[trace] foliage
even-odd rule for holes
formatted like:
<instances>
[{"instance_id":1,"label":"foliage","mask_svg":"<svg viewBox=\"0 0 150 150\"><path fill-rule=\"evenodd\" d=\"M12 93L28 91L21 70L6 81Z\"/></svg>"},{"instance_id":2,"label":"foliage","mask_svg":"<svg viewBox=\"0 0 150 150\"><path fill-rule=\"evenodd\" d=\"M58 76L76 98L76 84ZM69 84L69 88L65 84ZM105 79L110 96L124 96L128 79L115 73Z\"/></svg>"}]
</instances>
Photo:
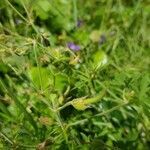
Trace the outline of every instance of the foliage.
<instances>
[{"instance_id":1,"label":"foliage","mask_svg":"<svg viewBox=\"0 0 150 150\"><path fill-rule=\"evenodd\" d=\"M116 1L110 0L92 0L90 1L78 0L4 0L0 2L0 107L0 149L13 149L24 150L64 149L74 150L79 149L84 150L115 149L128 150L132 149L143 150L148 150L150 145L150 71L149 73L150 63L149 59L150 53L149 25L150 18L148 0L129 0ZM73 49L71 49L66 45L71 42Z\"/></svg>"}]
</instances>

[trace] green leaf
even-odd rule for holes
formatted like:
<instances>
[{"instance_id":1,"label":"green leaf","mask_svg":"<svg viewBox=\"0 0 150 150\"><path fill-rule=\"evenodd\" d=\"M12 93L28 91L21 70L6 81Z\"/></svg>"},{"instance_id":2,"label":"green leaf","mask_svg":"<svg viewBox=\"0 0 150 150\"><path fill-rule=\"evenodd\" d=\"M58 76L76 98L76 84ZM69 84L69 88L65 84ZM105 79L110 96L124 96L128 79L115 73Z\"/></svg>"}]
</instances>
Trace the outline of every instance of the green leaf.
<instances>
[{"instance_id":1,"label":"green leaf","mask_svg":"<svg viewBox=\"0 0 150 150\"><path fill-rule=\"evenodd\" d=\"M106 53L100 50L97 51L92 55L93 64L92 62L93 67L94 65L95 70L96 70L102 67L107 64L108 58L107 60L107 55L105 54Z\"/></svg>"},{"instance_id":2,"label":"green leaf","mask_svg":"<svg viewBox=\"0 0 150 150\"><path fill-rule=\"evenodd\" d=\"M103 97L105 93L105 91L104 89L101 93L94 97L90 98L83 97L75 99L72 101L72 105L75 109L80 110L84 110L89 107L89 105L100 101Z\"/></svg>"},{"instance_id":3,"label":"green leaf","mask_svg":"<svg viewBox=\"0 0 150 150\"><path fill-rule=\"evenodd\" d=\"M36 88L40 89L40 88L44 90L45 89L50 85L54 84L53 83L53 76L51 72L46 68L38 67L33 67L29 70L28 74L29 73L30 78L35 86Z\"/></svg>"},{"instance_id":4,"label":"green leaf","mask_svg":"<svg viewBox=\"0 0 150 150\"><path fill-rule=\"evenodd\" d=\"M140 88L139 97L141 101L144 100L144 99L146 95L146 93L149 89L150 81L150 77L148 73L144 73L146 74L143 74L142 79L140 84Z\"/></svg>"},{"instance_id":5,"label":"green leaf","mask_svg":"<svg viewBox=\"0 0 150 150\"><path fill-rule=\"evenodd\" d=\"M11 116L11 115L6 106L0 101L0 110L4 113L9 116Z\"/></svg>"},{"instance_id":6,"label":"green leaf","mask_svg":"<svg viewBox=\"0 0 150 150\"><path fill-rule=\"evenodd\" d=\"M9 67L1 61L0 62L0 72L7 73L9 71Z\"/></svg>"},{"instance_id":7,"label":"green leaf","mask_svg":"<svg viewBox=\"0 0 150 150\"><path fill-rule=\"evenodd\" d=\"M90 38L92 42L98 42L100 38L100 31L98 30L93 30L90 35Z\"/></svg>"},{"instance_id":8,"label":"green leaf","mask_svg":"<svg viewBox=\"0 0 150 150\"><path fill-rule=\"evenodd\" d=\"M35 3L34 8L34 9L37 15L38 16L42 19L45 20L49 17L49 13L48 12L50 11L51 7L50 3L46 0L41 0L43 1L39 0Z\"/></svg>"},{"instance_id":9,"label":"green leaf","mask_svg":"<svg viewBox=\"0 0 150 150\"><path fill-rule=\"evenodd\" d=\"M67 88L68 82L68 77L64 74L60 74L62 73L58 74L55 76L55 89L56 89L61 92L63 92L65 88L66 86Z\"/></svg>"},{"instance_id":10,"label":"green leaf","mask_svg":"<svg viewBox=\"0 0 150 150\"><path fill-rule=\"evenodd\" d=\"M75 35L73 35L75 39L77 39L79 43L85 46L88 44L89 40L89 34L85 31L82 29L78 30L73 34ZM82 35L81 33L82 31Z\"/></svg>"}]
</instances>

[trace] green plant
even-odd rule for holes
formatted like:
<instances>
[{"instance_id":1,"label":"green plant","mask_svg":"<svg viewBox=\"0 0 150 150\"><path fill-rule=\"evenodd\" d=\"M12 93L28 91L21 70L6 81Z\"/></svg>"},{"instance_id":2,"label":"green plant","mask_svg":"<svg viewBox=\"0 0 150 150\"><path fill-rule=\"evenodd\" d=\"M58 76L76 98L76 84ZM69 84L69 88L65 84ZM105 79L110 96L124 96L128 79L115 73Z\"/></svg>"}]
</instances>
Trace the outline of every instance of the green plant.
<instances>
[{"instance_id":1,"label":"green plant","mask_svg":"<svg viewBox=\"0 0 150 150\"><path fill-rule=\"evenodd\" d=\"M150 53L149 48L150 44L149 37L149 8L148 1L134 0L129 1L125 0L119 1L105 0L101 1L65 0L5 0L0 2L0 21L0 121L0 149L40 149L67 149L71 150L82 149L88 150L105 149L114 149L131 150L129 149L145 150L149 150L150 134L150 123L149 119L150 109L150 75L149 68L150 64L149 57Z\"/></svg>"}]
</instances>

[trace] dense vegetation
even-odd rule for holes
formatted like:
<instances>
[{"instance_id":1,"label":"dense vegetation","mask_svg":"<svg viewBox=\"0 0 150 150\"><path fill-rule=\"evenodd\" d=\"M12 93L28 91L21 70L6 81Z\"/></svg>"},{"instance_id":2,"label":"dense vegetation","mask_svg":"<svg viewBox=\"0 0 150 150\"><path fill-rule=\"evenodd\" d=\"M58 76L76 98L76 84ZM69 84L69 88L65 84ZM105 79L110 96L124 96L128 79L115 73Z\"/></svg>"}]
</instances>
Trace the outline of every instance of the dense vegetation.
<instances>
[{"instance_id":1,"label":"dense vegetation","mask_svg":"<svg viewBox=\"0 0 150 150\"><path fill-rule=\"evenodd\" d=\"M36 150L56 149L63 150L74 150L78 149L85 150L148 150L150 147L150 36L150 6L149 0L46 0L0 0L0 150Z\"/></svg>"}]
</instances>

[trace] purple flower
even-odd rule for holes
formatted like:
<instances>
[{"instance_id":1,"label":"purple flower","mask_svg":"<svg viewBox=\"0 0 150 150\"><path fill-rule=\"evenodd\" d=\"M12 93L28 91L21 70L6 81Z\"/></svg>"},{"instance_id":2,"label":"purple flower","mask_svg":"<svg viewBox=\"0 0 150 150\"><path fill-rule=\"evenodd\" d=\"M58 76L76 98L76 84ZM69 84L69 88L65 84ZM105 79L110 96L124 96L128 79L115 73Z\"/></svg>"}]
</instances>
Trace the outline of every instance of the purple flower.
<instances>
[{"instance_id":1,"label":"purple flower","mask_svg":"<svg viewBox=\"0 0 150 150\"><path fill-rule=\"evenodd\" d=\"M75 51L79 51L81 49L79 45L74 44L73 42L69 42L67 45L67 47L71 50Z\"/></svg>"},{"instance_id":2,"label":"purple flower","mask_svg":"<svg viewBox=\"0 0 150 150\"><path fill-rule=\"evenodd\" d=\"M81 27L83 24L83 20L78 20L77 23L77 27Z\"/></svg>"},{"instance_id":3,"label":"purple flower","mask_svg":"<svg viewBox=\"0 0 150 150\"><path fill-rule=\"evenodd\" d=\"M99 44L101 45L106 42L106 37L103 33L100 37Z\"/></svg>"}]
</instances>

